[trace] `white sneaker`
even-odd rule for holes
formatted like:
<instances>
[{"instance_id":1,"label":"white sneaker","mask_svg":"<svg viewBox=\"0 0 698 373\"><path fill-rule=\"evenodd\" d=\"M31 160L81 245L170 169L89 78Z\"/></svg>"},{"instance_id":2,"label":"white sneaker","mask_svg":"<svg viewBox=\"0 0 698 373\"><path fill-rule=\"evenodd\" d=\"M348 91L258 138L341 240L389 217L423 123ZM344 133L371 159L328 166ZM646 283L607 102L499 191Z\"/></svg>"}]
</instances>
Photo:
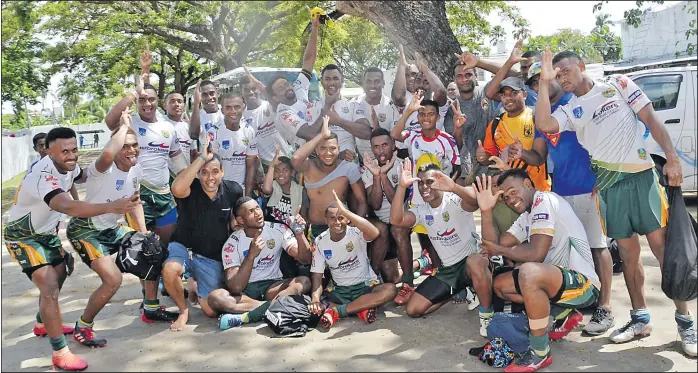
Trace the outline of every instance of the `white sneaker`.
<instances>
[{"instance_id":1,"label":"white sneaker","mask_svg":"<svg viewBox=\"0 0 698 373\"><path fill-rule=\"evenodd\" d=\"M477 308L480 304L478 296L475 293L471 291L470 287L466 287L466 297L467 307L469 311L471 311Z\"/></svg>"},{"instance_id":2,"label":"white sneaker","mask_svg":"<svg viewBox=\"0 0 698 373\"><path fill-rule=\"evenodd\" d=\"M678 331L681 338L681 342L683 350L688 356L693 357L697 356L697 338L695 324L691 328L685 329L678 327Z\"/></svg>"},{"instance_id":3,"label":"white sneaker","mask_svg":"<svg viewBox=\"0 0 698 373\"><path fill-rule=\"evenodd\" d=\"M490 323L492 319L491 317L485 317L481 316L479 317L480 325L480 335L484 338L488 338L487 328Z\"/></svg>"},{"instance_id":4,"label":"white sneaker","mask_svg":"<svg viewBox=\"0 0 698 373\"><path fill-rule=\"evenodd\" d=\"M613 331L610 336L610 339L615 343L623 343L631 341L637 337L642 338L650 335L652 330L652 325L641 322L635 322L631 320L622 327Z\"/></svg>"}]
</instances>

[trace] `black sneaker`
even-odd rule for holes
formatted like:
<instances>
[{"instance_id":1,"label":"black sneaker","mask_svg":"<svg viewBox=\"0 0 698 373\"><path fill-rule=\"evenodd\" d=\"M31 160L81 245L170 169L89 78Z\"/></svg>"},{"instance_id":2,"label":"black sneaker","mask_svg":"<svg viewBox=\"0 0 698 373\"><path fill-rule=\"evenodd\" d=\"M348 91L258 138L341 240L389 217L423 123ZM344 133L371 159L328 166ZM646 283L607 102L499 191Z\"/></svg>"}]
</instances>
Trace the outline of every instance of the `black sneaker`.
<instances>
[{"instance_id":1,"label":"black sneaker","mask_svg":"<svg viewBox=\"0 0 698 373\"><path fill-rule=\"evenodd\" d=\"M107 341L104 339L95 339L94 332L92 328L79 328L77 322L73 334L73 339L77 342L85 346L92 348L98 348L103 347L107 345Z\"/></svg>"},{"instance_id":2,"label":"black sneaker","mask_svg":"<svg viewBox=\"0 0 698 373\"><path fill-rule=\"evenodd\" d=\"M178 319L179 313L174 312L166 311L164 306L160 306L157 310L153 311L148 311L144 309L143 313L141 318L143 322L148 323L152 323L160 321L163 322L167 322L171 323Z\"/></svg>"}]
</instances>

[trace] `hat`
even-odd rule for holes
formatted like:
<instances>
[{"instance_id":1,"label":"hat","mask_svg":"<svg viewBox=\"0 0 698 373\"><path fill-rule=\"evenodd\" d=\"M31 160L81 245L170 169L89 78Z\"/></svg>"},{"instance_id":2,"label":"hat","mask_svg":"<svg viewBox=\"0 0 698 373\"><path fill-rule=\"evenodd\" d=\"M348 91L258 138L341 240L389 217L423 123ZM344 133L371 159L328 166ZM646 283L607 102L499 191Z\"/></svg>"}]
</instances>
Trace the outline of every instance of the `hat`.
<instances>
[{"instance_id":1,"label":"hat","mask_svg":"<svg viewBox=\"0 0 698 373\"><path fill-rule=\"evenodd\" d=\"M531 84L531 79L536 75L540 74L542 69L542 64L540 61L536 61L530 66L525 84L530 86Z\"/></svg>"},{"instance_id":2,"label":"hat","mask_svg":"<svg viewBox=\"0 0 698 373\"><path fill-rule=\"evenodd\" d=\"M512 89L517 91L521 91L524 90L524 86L522 81L520 78L516 77L508 77L501 82L499 86L499 89L500 93L503 88L508 87Z\"/></svg>"}]
</instances>

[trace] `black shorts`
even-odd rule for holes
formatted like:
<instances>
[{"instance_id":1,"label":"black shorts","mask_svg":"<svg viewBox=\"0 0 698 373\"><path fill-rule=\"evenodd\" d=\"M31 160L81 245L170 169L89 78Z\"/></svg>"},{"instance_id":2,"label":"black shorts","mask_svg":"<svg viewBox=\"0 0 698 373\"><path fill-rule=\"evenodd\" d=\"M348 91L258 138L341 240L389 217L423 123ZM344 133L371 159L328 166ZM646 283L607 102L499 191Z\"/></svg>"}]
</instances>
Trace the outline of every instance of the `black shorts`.
<instances>
[{"instance_id":1,"label":"black shorts","mask_svg":"<svg viewBox=\"0 0 698 373\"><path fill-rule=\"evenodd\" d=\"M433 304L444 302L462 290L467 286L472 286L472 280L466 275L466 265L467 257L459 262L449 267L441 267L431 276L430 276L417 286L415 292L423 296Z\"/></svg>"}]
</instances>

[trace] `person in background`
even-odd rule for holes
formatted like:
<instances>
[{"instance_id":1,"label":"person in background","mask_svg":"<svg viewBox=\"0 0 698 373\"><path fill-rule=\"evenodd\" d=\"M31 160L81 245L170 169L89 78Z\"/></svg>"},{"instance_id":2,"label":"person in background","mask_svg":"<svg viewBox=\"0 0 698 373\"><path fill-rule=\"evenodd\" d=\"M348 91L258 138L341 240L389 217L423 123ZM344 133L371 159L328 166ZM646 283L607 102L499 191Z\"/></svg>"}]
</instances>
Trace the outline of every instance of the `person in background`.
<instances>
[{"instance_id":1,"label":"person in background","mask_svg":"<svg viewBox=\"0 0 698 373\"><path fill-rule=\"evenodd\" d=\"M455 82L450 82L447 87L447 96L449 101L448 102L450 105L458 96L458 88Z\"/></svg>"}]
</instances>

